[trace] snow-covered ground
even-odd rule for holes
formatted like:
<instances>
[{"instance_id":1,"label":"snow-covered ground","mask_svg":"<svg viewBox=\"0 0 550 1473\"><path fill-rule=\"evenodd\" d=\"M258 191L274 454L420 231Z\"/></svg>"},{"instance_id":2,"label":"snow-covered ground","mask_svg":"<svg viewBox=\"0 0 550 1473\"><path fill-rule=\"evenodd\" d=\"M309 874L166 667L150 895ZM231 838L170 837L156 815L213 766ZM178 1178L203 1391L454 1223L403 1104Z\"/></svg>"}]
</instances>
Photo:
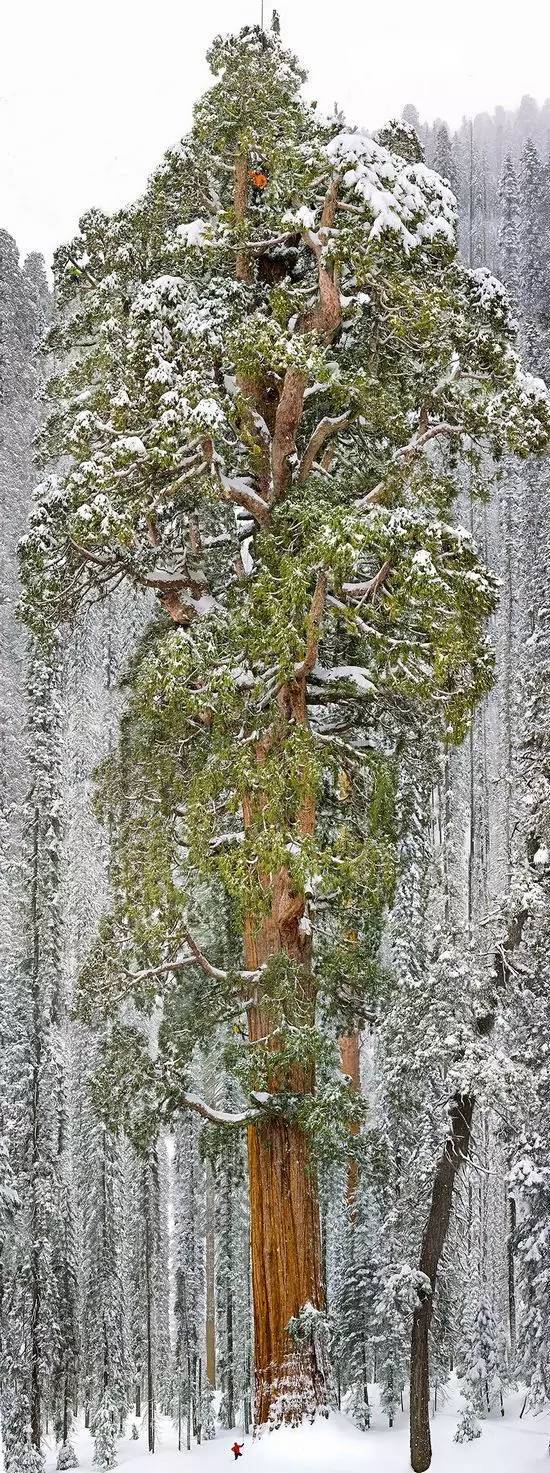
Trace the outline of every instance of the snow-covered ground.
<instances>
[{"instance_id":1,"label":"snow-covered ground","mask_svg":"<svg viewBox=\"0 0 550 1473\"><path fill-rule=\"evenodd\" d=\"M406 1473L409 1468L407 1419L391 1431L380 1425L363 1434L344 1416L332 1415L328 1423L322 1420L298 1430L284 1429L255 1440L238 1436L245 1444L239 1466L241 1473ZM456 1423L456 1410L444 1408L433 1420L433 1473L536 1473L543 1473L549 1464L550 1415L519 1420L521 1398L517 1397L504 1417L485 1421L480 1439L458 1446L453 1440ZM235 1465L230 1449L236 1434L226 1432L191 1452L178 1452L175 1433L168 1419L160 1419L157 1453L153 1459L147 1452L144 1431L137 1442L124 1437L119 1444L119 1466L131 1473L204 1473L222 1473ZM93 1447L90 1435L82 1430L73 1438L83 1473L97 1473L92 1464ZM47 1473L53 1473L56 1453L52 1450L46 1460Z\"/></svg>"}]
</instances>

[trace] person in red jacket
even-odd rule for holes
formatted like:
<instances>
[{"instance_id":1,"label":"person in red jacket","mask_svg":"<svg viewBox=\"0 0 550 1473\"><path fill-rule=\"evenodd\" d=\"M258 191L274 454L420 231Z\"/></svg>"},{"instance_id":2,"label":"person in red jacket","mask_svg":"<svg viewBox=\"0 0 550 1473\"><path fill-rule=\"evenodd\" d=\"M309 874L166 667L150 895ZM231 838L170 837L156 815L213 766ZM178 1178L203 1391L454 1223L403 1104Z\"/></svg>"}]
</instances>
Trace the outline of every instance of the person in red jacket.
<instances>
[{"instance_id":1,"label":"person in red jacket","mask_svg":"<svg viewBox=\"0 0 550 1473\"><path fill-rule=\"evenodd\" d=\"M242 1456L242 1448L244 1447L244 1443L240 1444L236 1441L231 1447L231 1451L233 1452L235 1460Z\"/></svg>"}]
</instances>

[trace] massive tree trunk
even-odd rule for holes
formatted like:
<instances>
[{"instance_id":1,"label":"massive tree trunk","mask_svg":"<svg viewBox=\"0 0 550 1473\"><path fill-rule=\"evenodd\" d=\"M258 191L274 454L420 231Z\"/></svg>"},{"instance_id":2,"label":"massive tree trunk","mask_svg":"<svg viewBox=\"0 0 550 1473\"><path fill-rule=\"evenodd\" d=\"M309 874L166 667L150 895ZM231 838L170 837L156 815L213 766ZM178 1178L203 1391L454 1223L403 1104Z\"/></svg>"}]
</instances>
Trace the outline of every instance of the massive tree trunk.
<instances>
[{"instance_id":1,"label":"massive tree trunk","mask_svg":"<svg viewBox=\"0 0 550 1473\"><path fill-rule=\"evenodd\" d=\"M439 1265L449 1226L454 1186L457 1174L469 1151L474 1103L473 1097L458 1095L453 1100L450 1115L450 1131L436 1170L430 1206L422 1240L419 1269L429 1280L432 1291L423 1295L413 1317L410 1376L410 1445L411 1463L414 1473L424 1473L429 1468L432 1455L429 1416L429 1332L433 1311L433 1302Z\"/></svg>"},{"instance_id":2,"label":"massive tree trunk","mask_svg":"<svg viewBox=\"0 0 550 1473\"><path fill-rule=\"evenodd\" d=\"M316 1184L311 1171L307 1141L302 1131L283 1121L273 1121L249 1130L249 1151L252 1265L255 1353L255 1420L259 1425L269 1420L299 1420L304 1413L327 1401L325 1364L318 1364L314 1345L298 1350L291 1342L286 1326L306 1303L322 1309L324 1302L321 1268L319 1215Z\"/></svg>"},{"instance_id":3,"label":"massive tree trunk","mask_svg":"<svg viewBox=\"0 0 550 1473\"><path fill-rule=\"evenodd\" d=\"M327 1401L327 1373L324 1359L313 1342L297 1347L288 1334L288 1323L307 1304L318 1310L324 1308L318 1190L306 1134L290 1119L270 1115L248 1131L255 1364L255 1423L296 1421ZM301 972L296 991L296 1023L313 1023L315 1015L315 983L311 973L312 948L310 926L306 923L306 897L294 889L289 872L283 868L269 884L269 914L260 923L252 915L245 920L245 957L247 967L255 971L276 954L285 953ZM282 1078L276 1055L268 1088L276 1094L282 1090L298 1097L315 1090L314 1067L294 1065ZM281 694L281 706L295 721L307 722L305 688L308 656L298 680ZM276 1021L260 988L257 1005L249 1010L249 1035L252 1042L270 1037ZM305 794L296 817L300 833L313 834L316 820L314 799ZM320 610L317 590L311 612L317 640ZM253 820L253 807L246 805L244 816L245 826Z\"/></svg>"},{"instance_id":4,"label":"massive tree trunk","mask_svg":"<svg viewBox=\"0 0 550 1473\"><path fill-rule=\"evenodd\" d=\"M303 1414L326 1402L327 1392L325 1365L318 1361L314 1344L298 1350L288 1334L288 1323L307 1304L319 1309L325 1307L322 1281L320 1219L317 1186L306 1134L289 1119L268 1117L259 1125L250 1127L248 1133L255 1369L255 1423L284 1420L298 1421ZM273 916L256 935L248 928L245 950L247 965L253 967L282 950L307 966L311 941L299 933L299 912L287 886L287 875L280 874L274 889ZM313 1069L295 1069L284 1085L295 1095L313 1091L314 1085ZM260 1006L250 1011L250 1039L265 1038L273 1024L268 1012ZM313 1011L313 994L304 1004ZM289 909L294 909L293 921L288 920ZM281 1080L273 1080L274 1089L281 1086Z\"/></svg>"},{"instance_id":5,"label":"massive tree trunk","mask_svg":"<svg viewBox=\"0 0 550 1473\"><path fill-rule=\"evenodd\" d=\"M289 1338L288 1323L306 1305L323 1310L320 1218L317 1186L307 1136L292 1119L267 1113L265 1120L248 1130L255 1371L255 1419L258 1425L270 1420L296 1421L327 1400L327 1373L322 1352L313 1341L299 1347ZM287 1022L314 1023L316 1002L315 983L311 973L312 948L304 894L294 890L289 872L283 867L277 875L262 878L266 903L264 920L252 914L245 918L244 949L247 969L255 970L282 952L301 969L295 1016ZM242 382L240 386L253 411L261 405L260 430L255 415L260 485L267 498L259 522L268 519L270 508L283 499L291 485L308 375L289 364L274 405L272 381ZM259 767L272 746L284 746L286 731L298 725L307 727L307 679L315 665L327 592L327 574L319 569L307 626L304 660L278 694L278 714L272 730L256 748ZM306 242L316 259L318 276L316 303L298 324L301 331L317 332L327 344L341 323L341 299L334 273L324 262L318 236L306 233ZM298 1096L314 1092L314 1066L294 1067L281 1074L273 1041L274 1063L268 1082L268 1092ZM280 1020L271 1010L260 984L257 1004L247 1010L250 1042L269 1039ZM245 222L249 190L247 149L242 144L236 153L234 173L234 212L237 225ZM315 799L306 789L296 804L296 831L303 837L312 836L316 825ZM242 805L245 830L253 825L269 799L258 791ZM339 182L330 185L321 218L323 230L334 225ZM244 246L237 252L236 279L247 282L254 276L250 254Z\"/></svg>"}]
</instances>

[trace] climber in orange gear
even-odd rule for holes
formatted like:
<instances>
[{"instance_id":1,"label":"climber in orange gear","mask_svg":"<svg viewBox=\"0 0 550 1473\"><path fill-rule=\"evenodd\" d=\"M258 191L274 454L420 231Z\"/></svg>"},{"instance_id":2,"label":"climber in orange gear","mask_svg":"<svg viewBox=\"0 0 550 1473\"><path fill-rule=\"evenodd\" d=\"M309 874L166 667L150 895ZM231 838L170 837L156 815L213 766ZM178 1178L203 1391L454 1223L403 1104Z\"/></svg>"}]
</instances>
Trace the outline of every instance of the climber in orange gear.
<instances>
[{"instance_id":1,"label":"climber in orange gear","mask_svg":"<svg viewBox=\"0 0 550 1473\"><path fill-rule=\"evenodd\" d=\"M235 1460L242 1456L242 1448L244 1447L244 1443L239 1445L237 1441L231 1446L231 1451L233 1452Z\"/></svg>"},{"instance_id":2,"label":"climber in orange gear","mask_svg":"<svg viewBox=\"0 0 550 1473\"><path fill-rule=\"evenodd\" d=\"M261 166L257 166L249 170L249 179L252 185L255 190L262 190L267 186L268 180L268 176L263 167Z\"/></svg>"}]
</instances>

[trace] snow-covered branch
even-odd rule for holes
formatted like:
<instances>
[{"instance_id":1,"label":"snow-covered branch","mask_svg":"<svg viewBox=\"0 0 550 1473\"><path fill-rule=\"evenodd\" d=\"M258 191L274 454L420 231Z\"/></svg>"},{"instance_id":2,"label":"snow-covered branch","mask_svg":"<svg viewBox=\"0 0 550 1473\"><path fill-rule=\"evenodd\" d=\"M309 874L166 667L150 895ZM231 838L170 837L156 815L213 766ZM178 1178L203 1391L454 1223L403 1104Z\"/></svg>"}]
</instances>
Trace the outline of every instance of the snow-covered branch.
<instances>
[{"instance_id":1,"label":"snow-covered branch","mask_svg":"<svg viewBox=\"0 0 550 1473\"><path fill-rule=\"evenodd\" d=\"M228 476L221 468L219 459L214 452L212 441L207 441L205 445L205 456L213 477L217 482L222 497L225 501L229 501L247 511L257 524L264 525L269 517L269 508L267 504L257 491L244 478L236 476Z\"/></svg>"},{"instance_id":2,"label":"snow-covered branch","mask_svg":"<svg viewBox=\"0 0 550 1473\"><path fill-rule=\"evenodd\" d=\"M445 423L430 426L422 433L414 436L412 440L396 451L388 469L388 476L397 468L402 461L412 461L425 450L426 445L435 439L445 437L461 437L465 434L464 427ZM357 502L359 509L366 509L381 502L388 489L387 478L381 481Z\"/></svg>"},{"instance_id":3,"label":"snow-covered branch","mask_svg":"<svg viewBox=\"0 0 550 1473\"><path fill-rule=\"evenodd\" d=\"M193 966L198 966L206 975L215 980L226 982L231 974L227 970L217 967L209 961L189 931L183 932L183 938L189 949L189 955L178 957L154 967L142 969L138 972L127 972L128 976L132 982L137 983L151 978L186 969ZM235 981L254 985L259 980L260 971L243 971L235 974Z\"/></svg>"},{"instance_id":4,"label":"snow-covered branch","mask_svg":"<svg viewBox=\"0 0 550 1473\"><path fill-rule=\"evenodd\" d=\"M375 575L366 583L355 583L343 584L342 590L345 595L362 603L370 601L374 601L376 594L386 581L391 570L391 561L386 559Z\"/></svg>"},{"instance_id":5,"label":"snow-covered branch","mask_svg":"<svg viewBox=\"0 0 550 1473\"><path fill-rule=\"evenodd\" d=\"M200 1097L187 1093L181 1097L181 1104L197 1113L209 1122L223 1126L236 1127L241 1127L253 1124L258 1118L261 1111L252 1108L238 1112L229 1112L211 1107Z\"/></svg>"}]
</instances>

